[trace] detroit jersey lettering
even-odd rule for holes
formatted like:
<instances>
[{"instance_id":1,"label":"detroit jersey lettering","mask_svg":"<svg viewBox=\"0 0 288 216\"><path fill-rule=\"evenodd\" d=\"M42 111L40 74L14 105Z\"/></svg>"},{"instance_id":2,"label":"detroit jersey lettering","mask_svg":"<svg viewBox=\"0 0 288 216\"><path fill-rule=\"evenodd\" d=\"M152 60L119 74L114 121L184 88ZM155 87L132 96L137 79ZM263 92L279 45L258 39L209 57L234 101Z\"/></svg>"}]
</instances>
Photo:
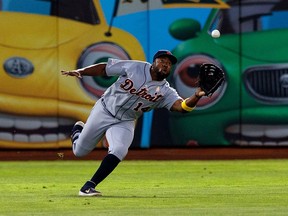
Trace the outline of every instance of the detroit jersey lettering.
<instances>
[{"instance_id":1,"label":"detroit jersey lettering","mask_svg":"<svg viewBox=\"0 0 288 216\"><path fill-rule=\"evenodd\" d=\"M180 98L177 92L169 86L169 84L166 80L160 81L153 81L150 74L150 70L151 64L147 62L114 59L110 58L107 63L106 70L107 76L119 76L118 80L108 88L102 98L103 103L106 109L115 117L122 120L132 120L141 116L145 112L155 108L165 108L169 110L176 100Z\"/></svg>"}]
</instances>

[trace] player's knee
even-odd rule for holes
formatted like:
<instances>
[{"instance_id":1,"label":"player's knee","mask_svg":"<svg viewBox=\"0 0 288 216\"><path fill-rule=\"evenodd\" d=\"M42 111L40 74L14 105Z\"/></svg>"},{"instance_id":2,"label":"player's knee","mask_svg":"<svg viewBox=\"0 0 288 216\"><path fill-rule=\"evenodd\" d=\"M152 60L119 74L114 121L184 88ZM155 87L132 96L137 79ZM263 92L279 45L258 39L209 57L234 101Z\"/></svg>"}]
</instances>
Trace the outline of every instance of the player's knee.
<instances>
[{"instance_id":1,"label":"player's knee","mask_svg":"<svg viewBox=\"0 0 288 216\"><path fill-rule=\"evenodd\" d=\"M121 147L123 148L119 147L117 147L111 150L109 150L109 153L114 155L120 159L122 161L124 159L128 152L128 149Z\"/></svg>"},{"instance_id":2,"label":"player's knee","mask_svg":"<svg viewBox=\"0 0 288 216\"><path fill-rule=\"evenodd\" d=\"M73 151L74 155L77 157L83 157L83 156L87 155L87 154L83 152Z\"/></svg>"},{"instance_id":3,"label":"player's knee","mask_svg":"<svg viewBox=\"0 0 288 216\"><path fill-rule=\"evenodd\" d=\"M73 154L77 157L82 157L87 155L90 151L82 148L78 148L75 146L73 146Z\"/></svg>"}]
</instances>

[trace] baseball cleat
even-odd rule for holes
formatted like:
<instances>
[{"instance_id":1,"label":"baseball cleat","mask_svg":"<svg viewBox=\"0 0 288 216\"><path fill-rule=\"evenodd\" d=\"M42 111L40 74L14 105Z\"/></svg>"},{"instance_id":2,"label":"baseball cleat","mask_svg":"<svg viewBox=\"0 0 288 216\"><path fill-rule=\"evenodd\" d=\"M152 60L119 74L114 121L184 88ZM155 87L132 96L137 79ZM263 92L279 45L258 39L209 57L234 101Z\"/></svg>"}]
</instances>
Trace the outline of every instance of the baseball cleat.
<instances>
[{"instance_id":1,"label":"baseball cleat","mask_svg":"<svg viewBox=\"0 0 288 216\"><path fill-rule=\"evenodd\" d=\"M71 142L74 143L74 141L78 139L79 135L82 131L85 124L81 121L79 121L75 123L72 129L71 138Z\"/></svg>"},{"instance_id":2,"label":"baseball cleat","mask_svg":"<svg viewBox=\"0 0 288 216\"><path fill-rule=\"evenodd\" d=\"M79 192L79 196L84 196L88 197L93 196L102 196L101 192L98 191L91 187L92 188L84 189L86 190L81 189Z\"/></svg>"}]
</instances>

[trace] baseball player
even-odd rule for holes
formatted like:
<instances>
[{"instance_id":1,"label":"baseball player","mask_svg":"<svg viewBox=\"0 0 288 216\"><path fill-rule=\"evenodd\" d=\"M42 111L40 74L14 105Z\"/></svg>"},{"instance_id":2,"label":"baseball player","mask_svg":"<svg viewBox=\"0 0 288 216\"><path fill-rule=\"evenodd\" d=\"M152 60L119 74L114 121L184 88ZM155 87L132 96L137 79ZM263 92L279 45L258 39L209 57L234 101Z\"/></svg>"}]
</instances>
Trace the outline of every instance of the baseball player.
<instances>
[{"instance_id":1,"label":"baseball player","mask_svg":"<svg viewBox=\"0 0 288 216\"><path fill-rule=\"evenodd\" d=\"M62 75L75 76L79 78L83 76L119 76L118 80L108 88L99 100L95 104L85 124L80 121L76 122L73 128L71 137L73 153L78 157L85 156L94 149L101 138L105 135L109 145L107 154L90 180L85 183L79 192L79 196L101 196L101 192L95 190L96 186L106 178L126 156L134 135L135 119L139 118L144 112L157 108L165 108L169 110L184 113L192 111L201 97L206 93L199 87L194 94L184 100L178 94L169 84L166 80L170 72L171 66L177 63L176 57L169 50L160 50L154 55L152 64L147 62L132 60L121 60L109 58L107 63L102 63L96 64L80 69L68 71L61 71Z\"/></svg>"}]
</instances>

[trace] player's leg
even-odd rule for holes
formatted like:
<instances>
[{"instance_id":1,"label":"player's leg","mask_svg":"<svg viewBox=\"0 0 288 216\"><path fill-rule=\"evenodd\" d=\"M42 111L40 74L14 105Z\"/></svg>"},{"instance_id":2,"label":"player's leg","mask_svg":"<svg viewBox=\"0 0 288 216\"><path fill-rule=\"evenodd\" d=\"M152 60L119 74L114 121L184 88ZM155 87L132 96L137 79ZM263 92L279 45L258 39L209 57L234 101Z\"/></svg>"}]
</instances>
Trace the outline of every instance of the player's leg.
<instances>
[{"instance_id":1,"label":"player's leg","mask_svg":"<svg viewBox=\"0 0 288 216\"><path fill-rule=\"evenodd\" d=\"M109 144L109 148L108 155L104 158L99 167L89 182L88 180L81 189L78 195L85 196L85 191L90 189L94 190L97 185L101 182L116 168L120 161L124 159L128 152L128 150L132 142L134 135L134 121L124 121L109 128L106 133L106 137ZM100 191L99 194L95 194L95 196L100 195Z\"/></svg>"},{"instance_id":2,"label":"player's leg","mask_svg":"<svg viewBox=\"0 0 288 216\"><path fill-rule=\"evenodd\" d=\"M133 121L123 121L118 124L114 125L107 130L106 133L106 138L109 144L108 153L114 155L122 161L124 159L128 152L128 150L133 140L134 136L135 122Z\"/></svg>"},{"instance_id":3,"label":"player's leg","mask_svg":"<svg viewBox=\"0 0 288 216\"><path fill-rule=\"evenodd\" d=\"M114 119L104 111L101 102L97 102L91 111L91 112L85 124L78 122L74 125L73 130L73 132L71 137L72 141L72 147L74 155L78 157L84 156L91 152L93 150L104 135L107 129Z\"/></svg>"}]
</instances>

